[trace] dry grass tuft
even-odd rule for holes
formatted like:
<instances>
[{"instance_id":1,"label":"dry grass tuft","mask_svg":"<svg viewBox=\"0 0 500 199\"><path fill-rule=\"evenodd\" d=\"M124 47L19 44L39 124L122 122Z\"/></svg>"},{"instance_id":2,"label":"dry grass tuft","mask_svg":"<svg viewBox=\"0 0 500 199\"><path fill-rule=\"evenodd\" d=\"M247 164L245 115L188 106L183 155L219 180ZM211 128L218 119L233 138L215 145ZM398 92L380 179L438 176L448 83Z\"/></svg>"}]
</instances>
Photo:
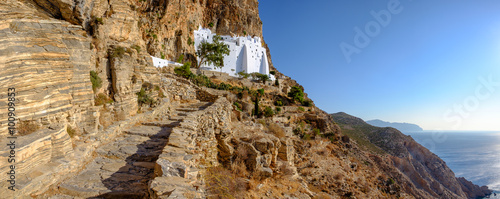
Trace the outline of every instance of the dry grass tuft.
<instances>
[{"instance_id":1,"label":"dry grass tuft","mask_svg":"<svg viewBox=\"0 0 500 199\"><path fill-rule=\"evenodd\" d=\"M208 198L241 198L242 194L243 194L247 187L245 182L240 178L239 178L228 170L220 166L210 167L206 169L205 180L208 194Z\"/></svg>"},{"instance_id":2,"label":"dry grass tuft","mask_svg":"<svg viewBox=\"0 0 500 199\"><path fill-rule=\"evenodd\" d=\"M31 134L39 129L39 127L36 122L31 120L26 120L28 121L19 121L17 128L18 134L22 136Z\"/></svg>"},{"instance_id":3,"label":"dry grass tuft","mask_svg":"<svg viewBox=\"0 0 500 199\"><path fill-rule=\"evenodd\" d=\"M67 125L67 131L68 135L72 138L76 135L77 135L77 129L73 129L70 125Z\"/></svg>"},{"instance_id":4,"label":"dry grass tuft","mask_svg":"<svg viewBox=\"0 0 500 199\"><path fill-rule=\"evenodd\" d=\"M273 123L272 123L268 126L268 130L277 137L280 138L285 137L285 132L283 128L277 124Z\"/></svg>"}]
</instances>

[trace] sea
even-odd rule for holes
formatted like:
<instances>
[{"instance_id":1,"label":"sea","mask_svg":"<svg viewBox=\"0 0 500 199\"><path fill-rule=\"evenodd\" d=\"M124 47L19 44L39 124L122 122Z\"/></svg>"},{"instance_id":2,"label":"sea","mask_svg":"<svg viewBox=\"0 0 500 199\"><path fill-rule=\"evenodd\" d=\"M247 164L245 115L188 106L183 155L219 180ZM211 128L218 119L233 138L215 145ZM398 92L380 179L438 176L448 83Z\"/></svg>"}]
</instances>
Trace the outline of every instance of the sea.
<instances>
[{"instance_id":1,"label":"sea","mask_svg":"<svg viewBox=\"0 0 500 199\"><path fill-rule=\"evenodd\" d=\"M490 131L423 131L419 132L403 132L404 134L409 135L416 141L427 148L446 162L449 168L451 168L457 177L464 177L475 184L482 186L485 185L496 192L497 196L492 195L490 198L500 199L500 131L496 132Z\"/></svg>"}]
</instances>

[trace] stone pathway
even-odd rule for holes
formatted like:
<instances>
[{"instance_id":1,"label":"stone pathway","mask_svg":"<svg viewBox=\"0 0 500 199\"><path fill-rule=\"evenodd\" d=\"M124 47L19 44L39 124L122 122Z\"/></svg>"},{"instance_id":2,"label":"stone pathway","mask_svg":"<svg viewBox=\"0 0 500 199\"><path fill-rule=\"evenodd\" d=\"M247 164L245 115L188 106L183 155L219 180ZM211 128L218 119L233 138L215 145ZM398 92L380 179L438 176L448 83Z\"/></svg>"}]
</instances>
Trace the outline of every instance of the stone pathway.
<instances>
[{"instance_id":1,"label":"stone pathway","mask_svg":"<svg viewBox=\"0 0 500 199\"><path fill-rule=\"evenodd\" d=\"M142 123L127 130L110 142L98 148L95 153L95 159L85 166L85 168L77 175L60 183L59 188L60 194L54 195L52 198L151 198L148 185L152 179L159 175L155 173L155 163L164 148L167 144L172 128L178 126L185 116L191 112L205 109L211 104L201 102L199 103L181 104L168 118L162 120Z\"/></svg>"}]
</instances>

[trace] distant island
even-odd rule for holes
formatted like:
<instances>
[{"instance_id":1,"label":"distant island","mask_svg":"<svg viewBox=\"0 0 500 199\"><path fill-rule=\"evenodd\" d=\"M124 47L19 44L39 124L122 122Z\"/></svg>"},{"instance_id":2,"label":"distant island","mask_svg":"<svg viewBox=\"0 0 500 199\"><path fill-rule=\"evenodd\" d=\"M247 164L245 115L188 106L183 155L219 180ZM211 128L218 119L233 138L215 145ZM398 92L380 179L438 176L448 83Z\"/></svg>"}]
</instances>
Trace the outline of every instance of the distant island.
<instances>
[{"instance_id":1,"label":"distant island","mask_svg":"<svg viewBox=\"0 0 500 199\"><path fill-rule=\"evenodd\" d=\"M366 121L366 123L378 127L392 127L397 129L402 132L415 131L423 131L423 129L419 126L415 124L407 123L389 122L384 121L377 119L373 120Z\"/></svg>"}]
</instances>

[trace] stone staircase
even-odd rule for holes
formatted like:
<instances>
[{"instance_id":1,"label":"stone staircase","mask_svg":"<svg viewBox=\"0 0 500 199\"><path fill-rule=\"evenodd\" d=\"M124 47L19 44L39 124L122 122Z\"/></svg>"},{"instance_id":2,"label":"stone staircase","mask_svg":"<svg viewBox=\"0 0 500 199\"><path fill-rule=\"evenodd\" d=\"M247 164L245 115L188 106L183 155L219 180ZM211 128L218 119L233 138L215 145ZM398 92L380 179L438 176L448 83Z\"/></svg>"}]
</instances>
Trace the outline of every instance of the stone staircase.
<instances>
[{"instance_id":1,"label":"stone staircase","mask_svg":"<svg viewBox=\"0 0 500 199\"><path fill-rule=\"evenodd\" d=\"M181 104L174 108L172 112L167 118L163 118L153 121L138 123L129 129L124 131L109 142L98 147L93 154L95 158L88 164L77 175L62 182L58 185L58 193L48 198L156 198L156 193L151 192L149 186L154 178L161 175L162 170L154 167L159 167L156 162L171 139L176 138L170 138L173 128L177 127L191 112L203 110L212 104L208 102L191 102Z\"/></svg>"}]
</instances>

